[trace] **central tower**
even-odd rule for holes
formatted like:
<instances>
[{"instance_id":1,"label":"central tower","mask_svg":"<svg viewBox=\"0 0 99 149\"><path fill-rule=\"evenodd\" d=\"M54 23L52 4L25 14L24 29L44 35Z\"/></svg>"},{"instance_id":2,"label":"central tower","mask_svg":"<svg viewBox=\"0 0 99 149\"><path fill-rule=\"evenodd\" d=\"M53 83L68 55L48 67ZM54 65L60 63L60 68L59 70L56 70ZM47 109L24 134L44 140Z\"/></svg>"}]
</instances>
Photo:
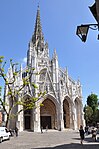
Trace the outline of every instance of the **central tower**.
<instances>
[{"instance_id":1,"label":"central tower","mask_svg":"<svg viewBox=\"0 0 99 149\"><path fill-rule=\"evenodd\" d=\"M48 66L49 64L48 65L49 54L48 43L44 41L44 35L43 35L41 23L40 18L40 10L39 6L38 6L36 18L35 29L34 27L34 32L30 41L29 44L27 55L27 65L33 67L38 70L39 68L40 70L40 67Z\"/></svg>"}]
</instances>

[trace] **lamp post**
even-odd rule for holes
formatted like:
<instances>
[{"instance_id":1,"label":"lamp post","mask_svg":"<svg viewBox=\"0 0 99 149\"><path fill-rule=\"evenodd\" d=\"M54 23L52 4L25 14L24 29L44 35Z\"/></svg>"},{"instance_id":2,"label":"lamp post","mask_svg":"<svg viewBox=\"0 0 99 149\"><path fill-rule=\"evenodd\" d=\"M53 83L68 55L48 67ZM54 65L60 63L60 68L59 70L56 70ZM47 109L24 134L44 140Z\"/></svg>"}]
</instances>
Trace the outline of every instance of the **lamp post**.
<instances>
[{"instance_id":1,"label":"lamp post","mask_svg":"<svg viewBox=\"0 0 99 149\"><path fill-rule=\"evenodd\" d=\"M89 8L90 10L97 22L97 24L88 24L77 26L76 35L83 41L81 42L86 42L87 37L89 29L96 30L98 30L99 32L99 0L95 0L95 3L90 7ZM97 38L99 41L99 35L98 33L98 38Z\"/></svg>"}]
</instances>

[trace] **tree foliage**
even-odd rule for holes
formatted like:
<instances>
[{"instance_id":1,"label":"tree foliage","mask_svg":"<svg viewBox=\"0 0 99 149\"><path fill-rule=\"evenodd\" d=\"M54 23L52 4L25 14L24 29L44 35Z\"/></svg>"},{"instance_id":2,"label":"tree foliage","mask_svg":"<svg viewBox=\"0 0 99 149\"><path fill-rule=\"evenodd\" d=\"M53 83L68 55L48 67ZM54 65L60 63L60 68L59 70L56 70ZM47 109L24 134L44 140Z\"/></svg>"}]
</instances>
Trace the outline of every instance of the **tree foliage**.
<instances>
[{"instance_id":1,"label":"tree foliage","mask_svg":"<svg viewBox=\"0 0 99 149\"><path fill-rule=\"evenodd\" d=\"M97 95L92 93L92 94L87 97L87 105L91 107L93 111L94 112L95 112L98 106L98 96Z\"/></svg>"},{"instance_id":2,"label":"tree foliage","mask_svg":"<svg viewBox=\"0 0 99 149\"><path fill-rule=\"evenodd\" d=\"M84 115L86 123L87 124L88 124L92 125L94 123L95 125L98 121L99 123L99 113L98 104L98 100L99 100L97 95L92 93L87 97L87 105L85 105L84 110L85 115L84 113Z\"/></svg>"},{"instance_id":3,"label":"tree foliage","mask_svg":"<svg viewBox=\"0 0 99 149\"><path fill-rule=\"evenodd\" d=\"M92 117L93 111L91 107L87 105L88 106L85 105L84 109L84 113L85 113L84 117L86 121L86 124L90 123L92 121Z\"/></svg>"},{"instance_id":4,"label":"tree foliage","mask_svg":"<svg viewBox=\"0 0 99 149\"><path fill-rule=\"evenodd\" d=\"M30 87L35 90L38 89L37 85L33 82L31 82L31 78L33 74L34 70L34 68L28 67L27 66L26 72L28 75L26 77L22 78L22 83L19 85L15 85L16 83L16 79L19 74L21 70L17 71L15 71L14 66L16 66L19 64L17 63L13 63L12 59L10 59L10 68L11 66L12 74L11 79L8 78L5 72L5 68L6 62L4 62L4 57L2 56L0 56L0 77L4 80L6 87L8 90L8 91L5 95L5 97L4 99L1 97L2 87L0 87L0 103L2 107L2 108L5 113L7 117L6 122L6 127L8 124L9 120L15 117L21 112L28 109L33 109L36 105L35 103L43 97L47 93L45 92L41 92L37 94L39 95L36 95L31 92L30 91L30 95L29 99L24 99L22 95L22 91L23 91L25 87ZM20 105L21 107L21 109L15 113L13 114L12 110L17 106ZM7 98L10 100L10 104L7 102L6 102L5 98Z\"/></svg>"}]
</instances>

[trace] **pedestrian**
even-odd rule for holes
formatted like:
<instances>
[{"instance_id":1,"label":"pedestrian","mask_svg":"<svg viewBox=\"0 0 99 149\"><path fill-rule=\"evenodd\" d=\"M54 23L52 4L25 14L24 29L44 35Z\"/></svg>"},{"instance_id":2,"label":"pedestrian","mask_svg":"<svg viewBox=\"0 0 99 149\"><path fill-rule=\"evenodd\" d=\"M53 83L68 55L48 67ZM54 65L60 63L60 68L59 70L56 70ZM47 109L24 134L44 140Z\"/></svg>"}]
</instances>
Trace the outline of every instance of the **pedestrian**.
<instances>
[{"instance_id":1,"label":"pedestrian","mask_svg":"<svg viewBox=\"0 0 99 149\"><path fill-rule=\"evenodd\" d=\"M92 132L92 137L94 141L97 141L97 128L93 127Z\"/></svg>"},{"instance_id":2,"label":"pedestrian","mask_svg":"<svg viewBox=\"0 0 99 149\"><path fill-rule=\"evenodd\" d=\"M88 135L88 126L85 126L85 134Z\"/></svg>"},{"instance_id":3,"label":"pedestrian","mask_svg":"<svg viewBox=\"0 0 99 149\"><path fill-rule=\"evenodd\" d=\"M84 138L84 132L83 127L84 126L80 125L79 133L80 133L81 144L83 144Z\"/></svg>"},{"instance_id":4,"label":"pedestrian","mask_svg":"<svg viewBox=\"0 0 99 149\"><path fill-rule=\"evenodd\" d=\"M41 125L41 133L43 133L43 127Z\"/></svg>"},{"instance_id":5,"label":"pedestrian","mask_svg":"<svg viewBox=\"0 0 99 149\"><path fill-rule=\"evenodd\" d=\"M48 124L46 127L46 133L48 130Z\"/></svg>"},{"instance_id":6,"label":"pedestrian","mask_svg":"<svg viewBox=\"0 0 99 149\"><path fill-rule=\"evenodd\" d=\"M19 128L15 127L15 132L17 138L18 135L18 129Z\"/></svg>"},{"instance_id":7,"label":"pedestrian","mask_svg":"<svg viewBox=\"0 0 99 149\"><path fill-rule=\"evenodd\" d=\"M12 129L11 129L9 129L9 131L12 137L14 134Z\"/></svg>"}]
</instances>

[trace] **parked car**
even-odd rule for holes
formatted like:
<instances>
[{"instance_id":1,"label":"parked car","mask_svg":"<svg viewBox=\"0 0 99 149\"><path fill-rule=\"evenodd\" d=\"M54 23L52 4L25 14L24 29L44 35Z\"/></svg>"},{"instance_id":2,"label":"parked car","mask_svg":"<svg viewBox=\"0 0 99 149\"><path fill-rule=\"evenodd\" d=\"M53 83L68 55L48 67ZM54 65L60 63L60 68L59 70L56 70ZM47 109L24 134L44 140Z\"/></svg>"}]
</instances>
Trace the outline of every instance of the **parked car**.
<instances>
[{"instance_id":1,"label":"parked car","mask_svg":"<svg viewBox=\"0 0 99 149\"><path fill-rule=\"evenodd\" d=\"M10 135L11 135L9 131L6 127L0 127L0 143L4 140L10 140Z\"/></svg>"}]
</instances>

